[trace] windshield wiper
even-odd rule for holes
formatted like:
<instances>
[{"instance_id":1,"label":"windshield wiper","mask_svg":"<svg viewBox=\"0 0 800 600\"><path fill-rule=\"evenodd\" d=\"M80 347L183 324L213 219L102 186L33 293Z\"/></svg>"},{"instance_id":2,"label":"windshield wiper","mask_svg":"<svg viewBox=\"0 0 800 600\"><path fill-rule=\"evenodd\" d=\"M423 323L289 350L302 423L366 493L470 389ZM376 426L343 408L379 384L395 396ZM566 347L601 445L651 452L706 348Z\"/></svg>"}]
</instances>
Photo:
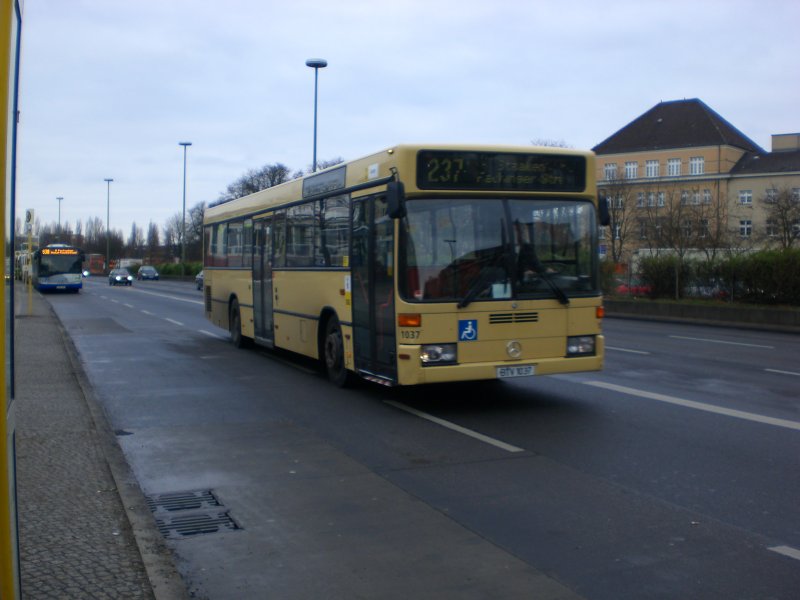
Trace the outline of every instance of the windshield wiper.
<instances>
[{"instance_id":1,"label":"windshield wiper","mask_svg":"<svg viewBox=\"0 0 800 600\"><path fill-rule=\"evenodd\" d=\"M568 305L570 301L566 293L555 282L545 268L540 265L538 266L542 268L537 268L537 272L543 280L544 280L554 293L561 304Z\"/></svg>"},{"instance_id":2,"label":"windshield wiper","mask_svg":"<svg viewBox=\"0 0 800 600\"><path fill-rule=\"evenodd\" d=\"M506 245L504 244L501 252L495 254L487 259L474 283L470 287L464 296L457 304L457 308L464 308L470 304L479 294L487 288L489 283L496 283L500 279L496 277L498 270L502 269L505 273L504 281L509 281L509 272L508 267L509 261L507 249Z\"/></svg>"},{"instance_id":3,"label":"windshield wiper","mask_svg":"<svg viewBox=\"0 0 800 600\"><path fill-rule=\"evenodd\" d=\"M488 283L491 277L494 273L493 265L487 265L482 270L475 282L470 288L461 300L457 304L457 308L464 308L470 304L477 296L481 292L486 289Z\"/></svg>"}]
</instances>

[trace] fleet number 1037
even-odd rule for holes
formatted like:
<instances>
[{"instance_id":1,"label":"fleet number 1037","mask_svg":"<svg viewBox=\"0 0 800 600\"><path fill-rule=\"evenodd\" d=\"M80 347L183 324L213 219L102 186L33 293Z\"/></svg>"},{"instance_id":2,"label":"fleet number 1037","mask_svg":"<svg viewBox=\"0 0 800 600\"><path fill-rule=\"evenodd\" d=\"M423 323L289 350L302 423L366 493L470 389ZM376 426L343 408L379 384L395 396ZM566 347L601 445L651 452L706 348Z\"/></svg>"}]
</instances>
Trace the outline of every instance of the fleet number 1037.
<instances>
[{"instance_id":1,"label":"fleet number 1037","mask_svg":"<svg viewBox=\"0 0 800 600\"><path fill-rule=\"evenodd\" d=\"M400 338L408 340L414 340L419 339L420 335L420 331L416 330L400 330Z\"/></svg>"}]
</instances>

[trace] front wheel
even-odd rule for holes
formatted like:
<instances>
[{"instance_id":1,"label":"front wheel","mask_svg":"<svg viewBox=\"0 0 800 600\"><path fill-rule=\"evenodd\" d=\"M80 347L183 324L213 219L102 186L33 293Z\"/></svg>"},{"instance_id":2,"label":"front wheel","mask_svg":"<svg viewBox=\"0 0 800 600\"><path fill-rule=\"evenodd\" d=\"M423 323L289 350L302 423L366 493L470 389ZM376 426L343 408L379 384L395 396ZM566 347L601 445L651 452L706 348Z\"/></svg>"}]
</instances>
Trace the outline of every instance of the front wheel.
<instances>
[{"instance_id":1,"label":"front wheel","mask_svg":"<svg viewBox=\"0 0 800 600\"><path fill-rule=\"evenodd\" d=\"M351 382L352 376L345 366L343 337L339 320L335 317L331 317L326 324L325 333L323 343L323 363L329 380L339 387L345 387Z\"/></svg>"},{"instance_id":2,"label":"front wheel","mask_svg":"<svg viewBox=\"0 0 800 600\"><path fill-rule=\"evenodd\" d=\"M229 326L232 344L237 348L242 348L246 346L246 338L242 335L241 316L238 301L234 299L230 307L229 322Z\"/></svg>"}]
</instances>

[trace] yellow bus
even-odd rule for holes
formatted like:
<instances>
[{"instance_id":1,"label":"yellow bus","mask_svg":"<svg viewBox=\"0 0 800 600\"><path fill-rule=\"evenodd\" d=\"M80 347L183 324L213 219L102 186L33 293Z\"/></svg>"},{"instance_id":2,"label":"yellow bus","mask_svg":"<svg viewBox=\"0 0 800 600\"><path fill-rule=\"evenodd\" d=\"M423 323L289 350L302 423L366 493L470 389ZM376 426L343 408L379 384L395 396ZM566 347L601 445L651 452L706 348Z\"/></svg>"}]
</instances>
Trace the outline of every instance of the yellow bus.
<instances>
[{"instance_id":1,"label":"yellow bus","mask_svg":"<svg viewBox=\"0 0 800 600\"><path fill-rule=\"evenodd\" d=\"M459 145L402 145L207 209L204 221L204 306L207 319L230 331L235 346L252 342L318 359L332 382L343 386L356 375L387 386L520 377L601 369L603 364L602 299L598 275L598 222L607 222L607 206L597 201L593 153L557 148Z\"/></svg>"},{"instance_id":2,"label":"yellow bus","mask_svg":"<svg viewBox=\"0 0 800 600\"><path fill-rule=\"evenodd\" d=\"M0 237L2 241L0 248L0 264L5 265L5 286L0 298L0 395L0 439L2 446L0 453L0 596L3 600L20 598L20 591L15 462L15 411L13 373L13 330L14 308L13 299L14 281L13 276L15 201L15 170L18 81L21 20L21 6L19 0L0 0L0 114L0 178Z\"/></svg>"}]
</instances>

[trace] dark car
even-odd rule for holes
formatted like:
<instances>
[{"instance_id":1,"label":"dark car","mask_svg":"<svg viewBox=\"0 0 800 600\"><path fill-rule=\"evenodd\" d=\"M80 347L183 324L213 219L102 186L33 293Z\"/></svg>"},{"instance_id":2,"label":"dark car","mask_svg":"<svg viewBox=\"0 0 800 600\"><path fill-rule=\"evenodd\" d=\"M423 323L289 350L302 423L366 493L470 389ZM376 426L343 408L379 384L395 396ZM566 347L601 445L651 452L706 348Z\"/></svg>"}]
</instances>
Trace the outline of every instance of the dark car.
<instances>
[{"instance_id":1,"label":"dark car","mask_svg":"<svg viewBox=\"0 0 800 600\"><path fill-rule=\"evenodd\" d=\"M195 279L195 283L198 290L202 290L203 289L204 281L204 271L201 270L196 276Z\"/></svg>"},{"instance_id":2,"label":"dark car","mask_svg":"<svg viewBox=\"0 0 800 600\"><path fill-rule=\"evenodd\" d=\"M137 279L142 280L159 280L159 273L154 267L150 266L143 266L138 269L137 275Z\"/></svg>"},{"instance_id":3,"label":"dark car","mask_svg":"<svg viewBox=\"0 0 800 600\"><path fill-rule=\"evenodd\" d=\"M109 277L109 286L116 285L132 285L133 277L126 268L119 269L114 269L110 272Z\"/></svg>"}]
</instances>

